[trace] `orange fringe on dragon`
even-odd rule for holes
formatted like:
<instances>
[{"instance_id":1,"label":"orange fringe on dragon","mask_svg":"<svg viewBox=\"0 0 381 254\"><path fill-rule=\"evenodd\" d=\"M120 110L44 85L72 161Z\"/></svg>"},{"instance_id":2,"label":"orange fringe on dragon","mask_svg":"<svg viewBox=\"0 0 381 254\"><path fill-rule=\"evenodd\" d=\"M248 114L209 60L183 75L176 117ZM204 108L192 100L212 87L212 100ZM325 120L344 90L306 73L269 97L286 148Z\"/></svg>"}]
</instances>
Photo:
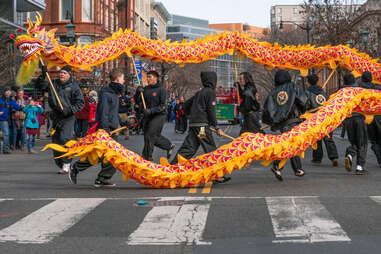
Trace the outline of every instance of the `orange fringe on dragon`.
<instances>
[{"instance_id":1,"label":"orange fringe on dragon","mask_svg":"<svg viewBox=\"0 0 381 254\"><path fill-rule=\"evenodd\" d=\"M263 160L266 166L274 160L281 160L281 166L290 158L296 155L302 156L309 146L315 146L317 141L321 139L339 126L343 120L354 112L359 112L369 116L367 120L372 122L372 115L381 115L381 92L359 88L347 88L341 90L331 97L315 114L305 114L306 120L288 132L280 135L244 133L232 142L221 147L214 151L189 160L181 158L178 165L171 165L163 158L160 165L144 160L137 154L125 148L116 142L104 131L100 130L77 141L69 141L65 147L53 144L44 147L66 152L65 156L71 157L80 156L82 161L88 158L91 163L96 164L102 155L105 161L109 161L121 172L125 180L134 179L142 184L158 188L168 188L189 187L212 181L244 166L255 160ZM154 41L140 36L135 33L121 30L103 41L81 47L65 47L59 44L54 37L54 31L46 31L40 27L42 21L39 15L36 24L30 22L27 34L16 37L16 45L24 54L24 64L19 71L18 82L25 83L38 67L39 56L48 63L48 67L70 65L77 69L89 70L93 67L114 59L124 53L128 55L136 54L149 59L181 64L190 63L200 63L227 53L232 54L236 52L270 68L299 69L302 75L306 75L310 67L323 68L328 66L334 70L338 65L351 70L357 77L365 71L372 72L375 83L381 84L381 65L367 55L342 45L336 46L315 47L310 45L298 46L280 46L254 40L247 35L234 32L212 35L196 41L184 42Z\"/></svg>"}]
</instances>

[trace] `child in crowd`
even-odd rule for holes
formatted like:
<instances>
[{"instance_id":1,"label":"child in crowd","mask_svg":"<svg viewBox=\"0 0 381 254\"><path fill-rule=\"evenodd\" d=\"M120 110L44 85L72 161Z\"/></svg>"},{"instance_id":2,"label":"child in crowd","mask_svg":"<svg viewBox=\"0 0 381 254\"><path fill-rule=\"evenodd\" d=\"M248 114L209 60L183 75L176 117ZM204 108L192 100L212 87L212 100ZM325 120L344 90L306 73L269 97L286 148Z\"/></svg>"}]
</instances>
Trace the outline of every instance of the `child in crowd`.
<instances>
[{"instance_id":1,"label":"child in crowd","mask_svg":"<svg viewBox=\"0 0 381 254\"><path fill-rule=\"evenodd\" d=\"M33 97L29 102L23 109L23 111L26 115L25 123L26 131L26 132L28 136L28 143L27 145L29 154L36 154L37 152L32 149L34 146L37 133L38 135L39 125L38 118L37 116L43 113L43 109Z\"/></svg>"}]
</instances>

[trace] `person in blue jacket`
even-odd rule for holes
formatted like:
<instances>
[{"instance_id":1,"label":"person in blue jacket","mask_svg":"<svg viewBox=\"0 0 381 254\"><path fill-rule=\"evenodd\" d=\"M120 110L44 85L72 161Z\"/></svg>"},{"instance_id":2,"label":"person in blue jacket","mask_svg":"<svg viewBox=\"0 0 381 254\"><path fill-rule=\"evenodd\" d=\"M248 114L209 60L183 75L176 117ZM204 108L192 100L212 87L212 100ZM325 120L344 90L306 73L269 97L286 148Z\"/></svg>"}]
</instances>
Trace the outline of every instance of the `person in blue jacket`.
<instances>
[{"instance_id":1,"label":"person in blue jacket","mask_svg":"<svg viewBox=\"0 0 381 254\"><path fill-rule=\"evenodd\" d=\"M30 154L36 154L37 152L33 150L34 145L35 143L35 139L38 132L39 126L37 115L43 113L43 109L41 105L38 104L34 98L32 98L29 103L23 108L23 112L27 115L26 116L25 122L26 132L28 136L28 142L27 146L29 155Z\"/></svg>"},{"instance_id":2,"label":"person in blue jacket","mask_svg":"<svg viewBox=\"0 0 381 254\"><path fill-rule=\"evenodd\" d=\"M11 114L12 110L20 110L21 108L15 101L11 99L11 88L7 86L5 87L4 88L4 92L3 96L0 97L0 129L2 130L3 136L4 145L3 148L3 153L6 154L10 154L9 147L9 127L11 119Z\"/></svg>"}]
</instances>

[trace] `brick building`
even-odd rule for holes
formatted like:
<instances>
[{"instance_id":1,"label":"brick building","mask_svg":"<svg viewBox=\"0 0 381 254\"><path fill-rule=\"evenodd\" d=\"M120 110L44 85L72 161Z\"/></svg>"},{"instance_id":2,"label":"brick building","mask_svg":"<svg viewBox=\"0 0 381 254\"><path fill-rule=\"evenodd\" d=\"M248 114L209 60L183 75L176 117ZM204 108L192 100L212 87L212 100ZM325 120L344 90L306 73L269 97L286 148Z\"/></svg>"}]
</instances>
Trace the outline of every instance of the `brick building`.
<instances>
[{"instance_id":1,"label":"brick building","mask_svg":"<svg viewBox=\"0 0 381 254\"><path fill-rule=\"evenodd\" d=\"M242 33L246 33L250 34L253 38L257 39L261 39L262 38L267 34L269 33L269 29L267 28L263 28L241 23L225 23L221 24L209 24L209 28L216 29L214 30L233 31L237 31Z\"/></svg>"},{"instance_id":2,"label":"brick building","mask_svg":"<svg viewBox=\"0 0 381 254\"><path fill-rule=\"evenodd\" d=\"M119 12L117 6L117 0L46 0L46 7L43 13L43 21L42 25L48 29L57 28L56 36L61 43L68 46L74 44L91 44L110 36L114 32L118 30L119 24ZM106 84L106 73L114 67L119 66L119 60L105 63L98 67L94 67L92 73L84 71L76 74L76 78L81 85L95 87ZM67 35L67 25L72 22L75 26L75 41L70 41Z\"/></svg>"}]
</instances>

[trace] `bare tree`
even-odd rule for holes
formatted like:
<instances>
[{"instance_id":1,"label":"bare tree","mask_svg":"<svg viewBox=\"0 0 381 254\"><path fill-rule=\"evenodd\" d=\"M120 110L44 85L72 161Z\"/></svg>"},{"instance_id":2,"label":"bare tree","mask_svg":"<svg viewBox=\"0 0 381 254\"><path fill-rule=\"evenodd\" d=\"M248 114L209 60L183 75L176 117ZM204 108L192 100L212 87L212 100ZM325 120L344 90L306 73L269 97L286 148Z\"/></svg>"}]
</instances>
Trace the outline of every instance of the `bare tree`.
<instances>
[{"instance_id":1,"label":"bare tree","mask_svg":"<svg viewBox=\"0 0 381 254\"><path fill-rule=\"evenodd\" d=\"M201 71L209 70L208 64L204 62L199 64L188 64L183 67L177 65L172 69L168 72L169 80L169 85L168 89L169 93L174 93L179 96L183 96L187 98L191 97L198 90L202 87L200 76Z\"/></svg>"},{"instance_id":2,"label":"bare tree","mask_svg":"<svg viewBox=\"0 0 381 254\"><path fill-rule=\"evenodd\" d=\"M315 38L315 42L320 45L325 45L329 44L334 45L342 44L349 40L351 36L351 22L357 15L357 9L358 5L355 4L359 1L353 0L305 0L303 8L304 8L305 16L312 27L311 33L313 38Z\"/></svg>"},{"instance_id":3,"label":"bare tree","mask_svg":"<svg viewBox=\"0 0 381 254\"><path fill-rule=\"evenodd\" d=\"M13 40L9 37L9 33L5 32L6 33L0 33L0 76L2 77L0 81L0 87L12 83L14 83L17 71L20 66L21 62L21 58L20 54L15 47Z\"/></svg>"}]
</instances>

